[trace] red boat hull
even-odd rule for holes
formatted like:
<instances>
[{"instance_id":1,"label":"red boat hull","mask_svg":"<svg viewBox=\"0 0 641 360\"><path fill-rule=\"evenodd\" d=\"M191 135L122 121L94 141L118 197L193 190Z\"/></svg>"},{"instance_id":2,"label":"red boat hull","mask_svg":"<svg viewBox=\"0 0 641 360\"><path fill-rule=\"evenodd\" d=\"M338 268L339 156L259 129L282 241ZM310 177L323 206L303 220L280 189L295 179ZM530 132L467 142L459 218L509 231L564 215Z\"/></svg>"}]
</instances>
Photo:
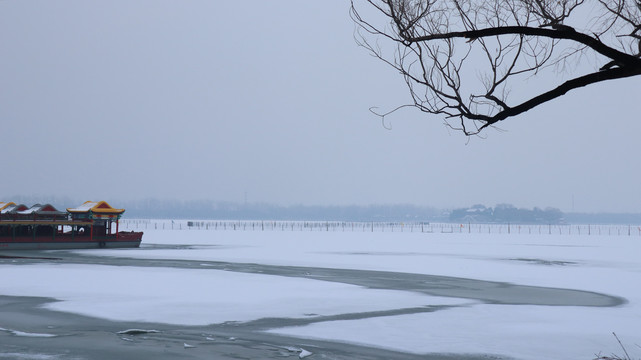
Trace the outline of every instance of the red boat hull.
<instances>
[{"instance_id":1,"label":"red boat hull","mask_svg":"<svg viewBox=\"0 0 641 360\"><path fill-rule=\"evenodd\" d=\"M77 249L108 248L134 248L139 247L142 240L143 232L120 232L116 234L104 236L92 236L94 237L73 235L68 233L45 236L19 236L14 238L8 237L0 237L0 250L30 250Z\"/></svg>"}]
</instances>

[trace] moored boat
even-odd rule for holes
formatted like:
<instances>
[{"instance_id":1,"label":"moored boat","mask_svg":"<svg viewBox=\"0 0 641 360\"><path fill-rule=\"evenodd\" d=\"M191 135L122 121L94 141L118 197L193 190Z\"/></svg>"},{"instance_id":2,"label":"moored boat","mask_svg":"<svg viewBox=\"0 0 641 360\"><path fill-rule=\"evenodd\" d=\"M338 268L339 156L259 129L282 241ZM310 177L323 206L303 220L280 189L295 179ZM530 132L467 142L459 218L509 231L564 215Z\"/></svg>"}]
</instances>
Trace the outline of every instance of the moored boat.
<instances>
[{"instance_id":1,"label":"moored boat","mask_svg":"<svg viewBox=\"0 0 641 360\"><path fill-rule=\"evenodd\" d=\"M61 249L118 248L126 248L139 247L142 240L143 232L119 232L119 220L125 210L113 208L105 201L88 201L79 206L61 211L49 204L36 204L29 208L22 204L0 202L0 250Z\"/></svg>"}]
</instances>

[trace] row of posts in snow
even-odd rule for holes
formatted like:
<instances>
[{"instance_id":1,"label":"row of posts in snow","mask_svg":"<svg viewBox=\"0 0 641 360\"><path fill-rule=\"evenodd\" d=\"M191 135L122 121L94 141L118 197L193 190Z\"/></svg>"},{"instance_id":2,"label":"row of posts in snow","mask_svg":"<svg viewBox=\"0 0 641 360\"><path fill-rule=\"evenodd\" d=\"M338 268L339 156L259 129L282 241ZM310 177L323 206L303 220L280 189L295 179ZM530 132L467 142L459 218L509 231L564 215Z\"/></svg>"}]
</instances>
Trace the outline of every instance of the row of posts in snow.
<instances>
[{"instance_id":1,"label":"row of posts in snow","mask_svg":"<svg viewBox=\"0 0 641 360\"><path fill-rule=\"evenodd\" d=\"M525 225L503 224L464 224L413 222L351 222L329 221L231 221L203 220L194 221L186 220L121 219L119 229L128 231L149 230L193 230L238 231L296 231L357 232L409 232L432 233L459 233L482 234L528 234L571 235L641 236L641 227L628 225Z\"/></svg>"}]
</instances>

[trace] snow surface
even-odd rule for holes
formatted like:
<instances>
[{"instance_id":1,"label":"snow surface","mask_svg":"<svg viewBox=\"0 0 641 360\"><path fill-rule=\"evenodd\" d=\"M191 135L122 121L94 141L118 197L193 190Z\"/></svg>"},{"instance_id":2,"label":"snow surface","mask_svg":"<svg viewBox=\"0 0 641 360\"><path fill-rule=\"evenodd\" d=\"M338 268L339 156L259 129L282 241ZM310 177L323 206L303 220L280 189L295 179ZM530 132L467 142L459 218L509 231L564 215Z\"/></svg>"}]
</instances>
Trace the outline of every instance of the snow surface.
<instances>
[{"instance_id":1,"label":"snow surface","mask_svg":"<svg viewBox=\"0 0 641 360\"><path fill-rule=\"evenodd\" d=\"M15 336L30 337L55 337L56 335L51 334L37 333L33 333L25 332L14 330L2 328L0 328L0 331L7 332Z\"/></svg>"},{"instance_id":2,"label":"snow surface","mask_svg":"<svg viewBox=\"0 0 641 360\"><path fill-rule=\"evenodd\" d=\"M90 210L100 202L88 201L74 208L70 208L69 211L76 212L86 212Z\"/></svg>"},{"instance_id":3,"label":"snow surface","mask_svg":"<svg viewBox=\"0 0 641 360\"><path fill-rule=\"evenodd\" d=\"M98 265L46 265L0 266L3 276L2 295L49 296L62 301L45 305L51 309L112 319L187 324L199 324L254 320L266 317L302 317L360 312L429 305L463 305L436 312L339 321L329 321L293 328L277 328L269 331L295 336L351 342L409 352L488 353L523 359L592 359L596 353L622 353L611 332L616 332L634 359L640 357L641 296L641 236L556 235L377 232L146 230L141 249L85 250L76 252L94 255L139 258L178 259L379 270L440 275L599 292L625 298L629 302L619 307L571 307L485 304L471 300L428 296L409 292L367 289L356 286L306 279L205 269L122 267Z\"/></svg>"},{"instance_id":4,"label":"snow surface","mask_svg":"<svg viewBox=\"0 0 641 360\"><path fill-rule=\"evenodd\" d=\"M76 265L50 265L14 266L0 266L0 271L7 280L3 280L2 294L21 296L49 296L63 301L45 305L51 309L123 321L157 322L190 325L203 325L233 321L249 321L267 317L303 317L307 314L334 315L349 312L386 310L398 307L409 307L461 303L462 301L449 298L428 297L408 292L365 289L357 286L313 280L240 273L209 269L198 270L165 268Z\"/></svg>"}]
</instances>

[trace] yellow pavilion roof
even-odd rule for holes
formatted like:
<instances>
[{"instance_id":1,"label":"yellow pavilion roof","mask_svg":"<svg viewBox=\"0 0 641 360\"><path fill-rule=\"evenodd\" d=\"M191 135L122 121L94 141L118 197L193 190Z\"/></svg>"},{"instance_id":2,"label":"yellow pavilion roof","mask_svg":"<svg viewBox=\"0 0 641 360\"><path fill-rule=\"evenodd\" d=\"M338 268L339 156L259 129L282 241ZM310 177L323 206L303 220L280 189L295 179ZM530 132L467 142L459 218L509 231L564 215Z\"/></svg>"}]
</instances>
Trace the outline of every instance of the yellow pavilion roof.
<instances>
[{"instance_id":1,"label":"yellow pavilion roof","mask_svg":"<svg viewBox=\"0 0 641 360\"><path fill-rule=\"evenodd\" d=\"M115 214L120 214L124 212L124 209L116 209L110 206L107 202L103 201L87 201L79 206L75 208L67 208L67 211L71 213L86 213L91 211L92 213Z\"/></svg>"},{"instance_id":2,"label":"yellow pavilion roof","mask_svg":"<svg viewBox=\"0 0 641 360\"><path fill-rule=\"evenodd\" d=\"M7 207L8 206L13 205L17 205L13 202L0 202L0 210L1 210Z\"/></svg>"}]
</instances>

